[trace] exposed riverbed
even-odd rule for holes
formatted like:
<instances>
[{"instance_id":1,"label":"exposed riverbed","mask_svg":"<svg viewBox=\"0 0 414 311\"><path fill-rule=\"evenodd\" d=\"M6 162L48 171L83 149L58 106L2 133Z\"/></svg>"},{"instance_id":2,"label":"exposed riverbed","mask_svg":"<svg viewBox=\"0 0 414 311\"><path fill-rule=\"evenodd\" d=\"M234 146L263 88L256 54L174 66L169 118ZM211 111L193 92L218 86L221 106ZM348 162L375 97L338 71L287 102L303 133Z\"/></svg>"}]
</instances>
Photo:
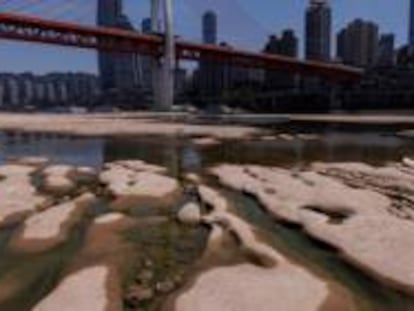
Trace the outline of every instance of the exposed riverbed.
<instances>
[{"instance_id":1,"label":"exposed riverbed","mask_svg":"<svg viewBox=\"0 0 414 311\"><path fill-rule=\"evenodd\" d=\"M391 163L401 163L403 158L414 158L414 140L395 136L393 131L380 132L374 128L348 128L316 127L310 132L296 125L292 132L282 128L244 140L236 139L200 139L177 137L141 137L91 138L45 133L19 133L10 131L0 134L0 164L4 165L12 159L27 157L41 157L49 159L49 165L59 164L93 168L98 173L109 168L104 166L122 160L138 160L167 170L156 174L176 180L180 191L161 198L117 198L120 194L107 192L112 189L124 193L133 181L118 180L106 187L99 180L82 186L98 198L70 229L65 240L49 249L38 252L19 252L9 246L22 229L23 219L3 226L0 231L0 310L9 311L31 310L40 303L44 311L54 301L45 299L63 284L67 277L99 264L110 267L110 273L117 269L119 275L115 277L111 274L109 279L119 281L119 288L111 291L121 293L120 304L124 310L174 310L175 301L187 303L179 298L194 287L208 271L215 272L214 268L235 266L251 262L237 247L237 241L227 240L227 254L205 256L205 252L209 239L209 226L203 225L190 227L179 224L175 219L178 210L187 202L199 202L193 183L186 176L190 173L196 173L202 178L201 182L218 191L228 202L230 212L254 228L258 239L278 252L292 265L304 268L310 276L327 284L329 296L319 310L329 310L329 304L337 310L414 311L414 296L397 287L379 282L371 275L344 259L335 248L310 237L301 227L273 218L255 198L221 185L206 169L220 164L251 165L284 168L296 173L316 162L361 162L376 166L385 166ZM126 218L108 223L96 223L96 219L115 212ZM54 205L76 198L77 192L54 196ZM132 290L147 297L136 304L124 297ZM140 168L135 184L143 172L153 174L154 167ZM99 242L98 236L106 236L108 243ZM163 180L153 182L161 186ZM117 310L115 304L111 310Z\"/></svg>"}]
</instances>

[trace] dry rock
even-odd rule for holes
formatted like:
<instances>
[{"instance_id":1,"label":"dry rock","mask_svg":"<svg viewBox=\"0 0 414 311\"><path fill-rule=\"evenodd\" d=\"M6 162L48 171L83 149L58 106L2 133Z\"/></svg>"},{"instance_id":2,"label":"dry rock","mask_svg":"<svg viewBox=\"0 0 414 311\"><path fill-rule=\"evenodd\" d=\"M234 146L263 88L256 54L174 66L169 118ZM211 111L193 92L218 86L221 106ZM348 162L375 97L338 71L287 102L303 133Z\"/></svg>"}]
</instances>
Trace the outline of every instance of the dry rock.
<instances>
[{"instance_id":1,"label":"dry rock","mask_svg":"<svg viewBox=\"0 0 414 311\"><path fill-rule=\"evenodd\" d=\"M409 271L414 271L414 251L410 245L414 245L414 222L401 219L389 213L392 203L391 199L380 193L370 190L352 188L335 179L312 172L306 172L292 173L286 170L253 166L234 166L224 165L212 170L213 174L219 177L222 183L235 189L250 193L255 196L271 214L278 218L302 225L308 234L331 245L340 250L346 260L362 269L385 284L390 285L410 293L414 293L414 275ZM349 166L337 163L336 168L343 167L354 170L372 170L369 166L361 164L353 164ZM395 176L410 178L401 173L386 168L375 172L382 175L391 173ZM321 171L321 163L316 166Z\"/></svg>"},{"instance_id":2,"label":"dry rock","mask_svg":"<svg viewBox=\"0 0 414 311\"><path fill-rule=\"evenodd\" d=\"M68 276L60 283L56 289L34 307L32 311L54 311L58 310L63 311L71 311L75 310L80 311L108 311L107 307L109 303L108 298L106 285L109 275L109 269L104 266L98 266L96 267L87 268Z\"/></svg>"},{"instance_id":3,"label":"dry rock","mask_svg":"<svg viewBox=\"0 0 414 311\"><path fill-rule=\"evenodd\" d=\"M181 223L189 225L196 225L200 223L201 219L201 210L199 205L195 203L188 203L182 207L179 211L177 215L177 218Z\"/></svg>"}]
</instances>

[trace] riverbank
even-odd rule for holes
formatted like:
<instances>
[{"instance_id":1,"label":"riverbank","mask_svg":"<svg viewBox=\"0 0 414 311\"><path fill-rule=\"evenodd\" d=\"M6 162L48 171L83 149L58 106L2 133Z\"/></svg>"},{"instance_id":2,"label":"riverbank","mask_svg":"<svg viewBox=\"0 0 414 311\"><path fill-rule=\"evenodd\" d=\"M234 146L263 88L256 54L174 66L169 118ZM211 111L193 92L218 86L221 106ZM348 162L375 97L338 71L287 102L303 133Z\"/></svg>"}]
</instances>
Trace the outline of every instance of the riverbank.
<instances>
[{"instance_id":1,"label":"riverbank","mask_svg":"<svg viewBox=\"0 0 414 311\"><path fill-rule=\"evenodd\" d=\"M414 116L408 115L385 115L327 114L245 114L223 115L197 115L181 113L150 113L127 112L123 113L93 114L46 114L40 113L30 114L0 113L0 131L10 131L56 133L91 137L112 136L169 136L192 137L213 137L219 139L244 139L264 134L263 127L272 127L294 123L337 125L357 125L400 126L405 129L414 128Z\"/></svg>"}]
</instances>

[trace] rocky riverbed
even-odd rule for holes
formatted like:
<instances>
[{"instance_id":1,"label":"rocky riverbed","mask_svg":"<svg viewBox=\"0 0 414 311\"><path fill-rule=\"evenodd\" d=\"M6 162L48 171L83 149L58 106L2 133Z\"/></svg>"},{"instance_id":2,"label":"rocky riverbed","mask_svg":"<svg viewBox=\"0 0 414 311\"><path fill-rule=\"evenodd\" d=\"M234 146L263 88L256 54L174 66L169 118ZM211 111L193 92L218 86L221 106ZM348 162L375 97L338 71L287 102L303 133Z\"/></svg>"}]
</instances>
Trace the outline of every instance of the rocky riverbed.
<instances>
[{"instance_id":1,"label":"rocky riverbed","mask_svg":"<svg viewBox=\"0 0 414 311\"><path fill-rule=\"evenodd\" d=\"M414 228L414 161L408 157L376 165L359 162L310 161L296 166L259 165L245 157L242 164L226 164L215 161L214 165L181 170L176 163L165 165L147 155L140 159L123 157L103 160L102 165L71 164L42 157L17 157L4 161L0 168L0 311L106 310L161 310L165 311L254 310L400 310L414 310L413 244ZM325 138L318 134L278 133L257 138L257 144L293 144L317 146ZM219 141L225 137L191 138L189 144L204 154L230 159L226 154L227 142ZM195 160L183 146L189 161L191 168ZM238 150L249 145L246 141Z\"/></svg>"}]
</instances>

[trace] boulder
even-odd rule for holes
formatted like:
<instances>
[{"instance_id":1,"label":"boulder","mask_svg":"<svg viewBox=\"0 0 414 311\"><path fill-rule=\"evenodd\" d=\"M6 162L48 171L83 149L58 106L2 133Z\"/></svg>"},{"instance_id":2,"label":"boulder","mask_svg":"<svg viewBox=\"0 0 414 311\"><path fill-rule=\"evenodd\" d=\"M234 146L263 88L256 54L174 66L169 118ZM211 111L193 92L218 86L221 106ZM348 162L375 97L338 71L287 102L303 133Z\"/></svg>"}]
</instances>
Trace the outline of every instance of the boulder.
<instances>
[{"instance_id":1,"label":"boulder","mask_svg":"<svg viewBox=\"0 0 414 311\"><path fill-rule=\"evenodd\" d=\"M199 205L195 203L188 203L182 207L179 211L177 215L177 219L182 223L188 225L196 225L200 223L201 219L201 209Z\"/></svg>"}]
</instances>

